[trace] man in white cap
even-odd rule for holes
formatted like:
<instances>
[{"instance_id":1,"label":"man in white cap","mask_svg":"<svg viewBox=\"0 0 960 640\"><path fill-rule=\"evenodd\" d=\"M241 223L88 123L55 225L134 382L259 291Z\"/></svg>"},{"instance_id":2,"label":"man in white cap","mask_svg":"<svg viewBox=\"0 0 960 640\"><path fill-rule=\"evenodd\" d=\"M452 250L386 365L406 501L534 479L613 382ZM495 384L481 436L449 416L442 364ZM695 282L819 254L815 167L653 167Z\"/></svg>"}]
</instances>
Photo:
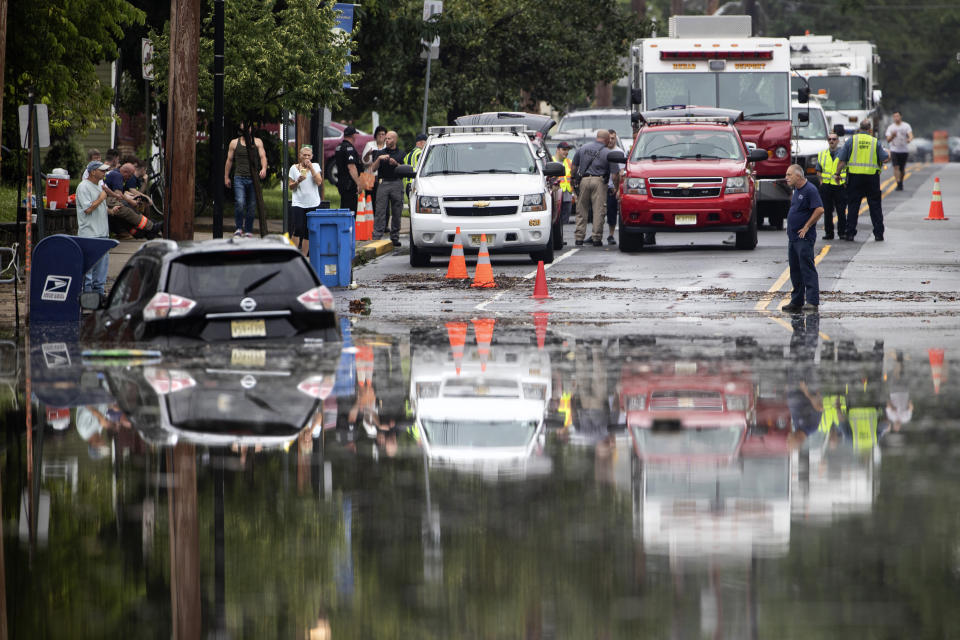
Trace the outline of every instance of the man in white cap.
<instances>
[{"instance_id":1,"label":"man in white cap","mask_svg":"<svg viewBox=\"0 0 960 640\"><path fill-rule=\"evenodd\" d=\"M111 165L95 161L87 164L88 177L79 184L76 191L76 208L78 223L78 236L94 238L109 238L108 208L106 201L108 194L100 184ZM83 291L104 294L108 268L108 254L105 254L84 276Z\"/></svg>"}]
</instances>

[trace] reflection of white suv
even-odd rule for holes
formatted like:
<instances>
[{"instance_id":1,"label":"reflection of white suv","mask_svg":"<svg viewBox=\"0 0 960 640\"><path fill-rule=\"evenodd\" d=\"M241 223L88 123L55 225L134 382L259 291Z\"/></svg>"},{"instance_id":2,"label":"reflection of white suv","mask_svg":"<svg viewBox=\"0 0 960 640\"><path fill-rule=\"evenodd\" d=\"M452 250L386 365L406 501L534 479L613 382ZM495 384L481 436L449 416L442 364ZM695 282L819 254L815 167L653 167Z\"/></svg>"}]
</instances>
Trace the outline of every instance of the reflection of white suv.
<instances>
[{"instance_id":1,"label":"reflection of white suv","mask_svg":"<svg viewBox=\"0 0 960 640\"><path fill-rule=\"evenodd\" d=\"M449 255L454 242L456 228L461 227L464 250L479 250L481 234L485 234L490 253L528 253L534 261L552 262L554 249L551 233L552 200L545 178L563 176L563 164L540 161L523 125L476 126L432 127L416 173L409 166L398 169L400 175L414 177L410 194L410 262L412 266L428 266L431 255Z\"/></svg>"}]
</instances>

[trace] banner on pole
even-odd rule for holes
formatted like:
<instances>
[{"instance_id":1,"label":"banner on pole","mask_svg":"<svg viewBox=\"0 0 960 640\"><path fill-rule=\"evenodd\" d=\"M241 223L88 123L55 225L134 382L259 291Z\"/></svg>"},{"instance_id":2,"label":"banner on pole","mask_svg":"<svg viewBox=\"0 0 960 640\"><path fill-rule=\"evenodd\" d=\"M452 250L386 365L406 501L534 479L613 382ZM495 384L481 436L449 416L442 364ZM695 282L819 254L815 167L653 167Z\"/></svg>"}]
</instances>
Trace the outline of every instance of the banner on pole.
<instances>
[{"instance_id":1,"label":"banner on pole","mask_svg":"<svg viewBox=\"0 0 960 640\"><path fill-rule=\"evenodd\" d=\"M337 19L337 25L334 29L334 33L343 35L348 38L352 32L354 17L354 11L355 5L347 3L337 3L334 5L335 11L339 12ZM347 61L344 70L345 75L351 74L351 62ZM343 84L343 88L352 88L351 82L344 80Z\"/></svg>"}]
</instances>

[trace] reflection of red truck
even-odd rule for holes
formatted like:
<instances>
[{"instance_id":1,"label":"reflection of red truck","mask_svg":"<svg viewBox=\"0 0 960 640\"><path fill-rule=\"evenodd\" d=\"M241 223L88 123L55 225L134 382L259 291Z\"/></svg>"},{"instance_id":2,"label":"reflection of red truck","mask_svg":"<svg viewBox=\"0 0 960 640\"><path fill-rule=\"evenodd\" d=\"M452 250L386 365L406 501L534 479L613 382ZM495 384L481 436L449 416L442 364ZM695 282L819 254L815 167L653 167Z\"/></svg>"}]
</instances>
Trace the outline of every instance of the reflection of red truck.
<instances>
[{"instance_id":1,"label":"reflection of red truck","mask_svg":"<svg viewBox=\"0 0 960 640\"><path fill-rule=\"evenodd\" d=\"M790 163L791 129L790 50L787 38L752 38L750 16L675 16L670 18L670 37L636 40L631 48L631 100L642 112L670 105L692 105L743 110L744 120L736 125L745 141L767 151L769 159L757 164L755 173L759 187L758 206L760 216L768 216L774 225L781 226L789 204L790 192L783 177Z\"/></svg>"}]
</instances>

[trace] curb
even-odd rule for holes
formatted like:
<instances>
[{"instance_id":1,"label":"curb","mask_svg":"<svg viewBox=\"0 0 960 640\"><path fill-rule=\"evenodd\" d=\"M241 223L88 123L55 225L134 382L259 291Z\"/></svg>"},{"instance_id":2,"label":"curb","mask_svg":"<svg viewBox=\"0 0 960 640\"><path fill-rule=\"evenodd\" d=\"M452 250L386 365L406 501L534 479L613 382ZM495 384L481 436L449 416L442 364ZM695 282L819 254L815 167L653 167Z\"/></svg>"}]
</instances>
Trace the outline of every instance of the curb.
<instances>
[{"instance_id":1,"label":"curb","mask_svg":"<svg viewBox=\"0 0 960 640\"><path fill-rule=\"evenodd\" d=\"M393 251L393 243L388 239L380 239L382 240L371 241L356 247L355 253L354 264L358 264L358 259L369 260Z\"/></svg>"}]
</instances>

